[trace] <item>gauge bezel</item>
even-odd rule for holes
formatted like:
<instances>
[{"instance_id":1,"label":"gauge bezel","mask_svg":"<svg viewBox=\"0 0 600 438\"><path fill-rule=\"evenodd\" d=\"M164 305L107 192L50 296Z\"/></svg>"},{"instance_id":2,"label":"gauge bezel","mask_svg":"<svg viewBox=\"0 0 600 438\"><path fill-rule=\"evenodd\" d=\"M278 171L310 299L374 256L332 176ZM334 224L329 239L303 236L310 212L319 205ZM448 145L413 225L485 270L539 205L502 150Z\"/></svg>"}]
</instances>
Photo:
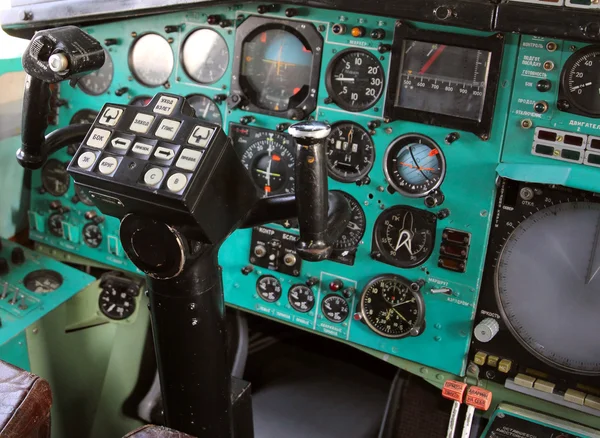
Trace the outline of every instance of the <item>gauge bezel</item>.
<instances>
[{"instance_id":1,"label":"gauge bezel","mask_svg":"<svg viewBox=\"0 0 600 438\"><path fill-rule=\"evenodd\" d=\"M87 108L83 108L74 113L69 122L69 125L80 124L86 124L87 122L84 123L77 121L77 117L82 119L86 117L88 116L86 115L94 115L94 122L98 114L98 112L94 110ZM86 116L81 117L84 113ZM78 148L79 144L77 144Z\"/></svg>"},{"instance_id":2,"label":"gauge bezel","mask_svg":"<svg viewBox=\"0 0 600 438\"><path fill-rule=\"evenodd\" d=\"M168 42L167 38L157 32L145 32L145 33L138 35L131 44L129 48L128 55L128 66L132 76L138 83L144 87L151 89L162 87L169 82L169 78L172 76L175 69L176 61L172 46ZM141 39L148 35L156 35L160 37L165 40L169 46L172 56L173 62L173 66L166 81L164 83L157 85L151 85L146 83L142 80L139 77L136 73L133 62L132 57L133 50L135 46ZM133 100L141 96L136 96Z\"/></svg>"},{"instance_id":3,"label":"gauge bezel","mask_svg":"<svg viewBox=\"0 0 600 438\"><path fill-rule=\"evenodd\" d=\"M395 274L382 274L371 279L364 287L361 292L361 296L359 304L361 320L375 333L383 337L391 339L400 339L412 336L417 336L423 333L425 324L425 303L422 294L417 290L411 289L411 282L405 278ZM415 297L418 311L418 318L409 331L400 335L390 335L382 332L373 325L366 314L364 304L366 293L372 285L383 280L392 281L397 281L403 283L411 294Z\"/></svg>"},{"instance_id":4,"label":"gauge bezel","mask_svg":"<svg viewBox=\"0 0 600 438\"><path fill-rule=\"evenodd\" d=\"M59 289L64 283L64 279L62 275L58 272L50 269L40 269L31 272L26 275L23 279L23 286L29 291L33 293L40 294L48 294L53 292ZM38 292L30 288L27 283L32 280L32 277L36 277L38 276L52 277L59 285L54 289L50 291L44 292Z\"/></svg>"},{"instance_id":5,"label":"gauge bezel","mask_svg":"<svg viewBox=\"0 0 600 438\"><path fill-rule=\"evenodd\" d=\"M313 290L309 287L306 285L302 283L298 283L293 285L289 288L287 296L288 300L288 302L293 310L294 310L300 313L307 313L311 312L314 308L316 304L316 297ZM291 291L296 288L300 288L299 287L305 288L305 289L309 290L313 297L313 299L312 306L307 310L302 310L295 307L290 296Z\"/></svg>"},{"instance_id":6,"label":"gauge bezel","mask_svg":"<svg viewBox=\"0 0 600 438\"><path fill-rule=\"evenodd\" d=\"M392 121L399 120L412 121L428 125L438 126L472 132L484 140L488 140L492 126L501 71L501 67L504 44L504 35L498 33L485 37L412 28L408 23L402 22L400 26L396 26L392 48L392 52L388 83L389 82L384 115ZM439 43L468 49L483 50L491 52L487 82L482 113L480 121L430 112L404 108L395 105L399 92L398 86L400 70L404 60L403 46L405 40L415 40L420 42Z\"/></svg>"},{"instance_id":7,"label":"gauge bezel","mask_svg":"<svg viewBox=\"0 0 600 438\"><path fill-rule=\"evenodd\" d=\"M283 295L283 286L279 280L275 276L266 274L259 277L256 281L255 289L258 297L264 301L264 302L272 304L280 300L282 295ZM275 280L282 290L275 300L268 300L262 296L259 290L259 285L263 280L267 279L268 278Z\"/></svg>"},{"instance_id":8,"label":"gauge bezel","mask_svg":"<svg viewBox=\"0 0 600 438\"><path fill-rule=\"evenodd\" d=\"M324 318L328 321L334 324L341 324L345 322L348 318L350 314L350 303L345 298L340 295L333 293L329 293L324 296L320 304L319 309ZM348 308L348 311L343 320L335 321L331 319L327 316L325 311L323 311L323 306L326 301L333 298L337 298L345 301Z\"/></svg>"},{"instance_id":9,"label":"gauge bezel","mask_svg":"<svg viewBox=\"0 0 600 438\"><path fill-rule=\"evenodd\" d=\"M349 204L354 203L358 207L362 217L363 223L357 245L353 246L343 247L337 247L336 245L339 240L332 242L333 252L348 251L356 251L366 232L367 224L367 218L363 208L356 198L348 193L344 191L340 190L332 190L332 192L336 192L342 194Z\"/></svg>"},{"instance_id":10,"label":"gauge bezel","mask_svg":"<svg viewBox=\"0 0 600 438\"><path fill-rule=\"evenodd\" d=\"M207 95L202 93L192 93L186 96L185 95L186 100L197 96L205 98L211 101L215 106L218 112L220 117L221 125L223 124L223 115L221 110L219 106L216 101ZM198 118L197 114L196 113L196 117L200 120L203 120Z\"/></svg>"},{"instance_id":11,"label":"gauge bezel","mask_svg":"<svg viewBox=\"0 0 600 438\"><path fill-rule=\"evenodd\" d=\"M338 107L346 111L356 113L364 112L373 107L378 103L383 95L384 95L387 84L385 71L380 61L374 53L364 49L358 48L349 48L338 53L332 58L327 67L325 77L325 84L328 95ZM353 52L363 53L373 58L380 68L382 73L382 84L378 94L369 106L358 108L349 106L339 99L337 95L333 90L332 75L332 71L339 59Z\"/></svg>"},{"instance_id":12,"label":"gauge bezel","mask_svg":"<svg viewBox=\"0 0 600 438\"><path fill-rule=\"evenodd\" d=\"M111 77L109 85L102 91L98 93L96 93L83 86L83 82L81 82L82 77L77 84L79 89L86 94L92 96L99 96L103 94L108 92L114 80L114 74L115 70L114 66L114 62L108 50L104 49L105 57L105 62L110 60L111 64ZM97 70L98 71L101 69Z\"/></svg>"},{"instance_id":13,"label":"gauge bezel","mask_svg":"<svg viewBox=\"0 0 600 438\"><path fill-rule=\"evenodd\" d=\"M64 196L68 191L70 187L70 183L71 179L67 171L65 165L65 175L67 175L66 189L64 192L60 193L50 189L46 186L45 179L45 171L48 166L52 163L57 163L64 166L64 164L60 160L54 159L49 159L44 165L41 170L40 175L42 186L46 192L53 196L58 197Z\"/></svg>"},{"instance_id":14,"label":"gauge bezel","mask_svg":"<svg viewBox=\"0 0 600 438\"><path fill-rule=\"evenodd\" d=\"M444 153L440 146L431 138L422 134L416 133L409 133L400 136L393 140L386 149L383 160L383 169L386 180L394 190L404 196L411 198L421 198L425 197L439 188L445 180L447 165ZM440 176L435 185L430 188L425 192L415 193L406 192L402 187L398 185L394 178L392 178L393 169L390 168L390 160L408 144L405 140L410 138L418 138L424 141L420 144L427 144L428 146L439 150L439 155L442 169Z\"/></svg>"},{"instance_id":15,"label":"gauge bezel","mask_svg":"<svg viewBox=\"0 0 600 438\"><path fill-rule=\"evenodd\" d=\"M313 24L309 22L250 16L237 28L234 50L231 81L231 96L237 96L244 103L241 108L247 111L279 117L292 119L297 110L301 110L305 117L311 114L316 108L323 48L323 38ZM250 97L244 92L241 81L242 53L244 43L262 32L273 29L287 31L301 40L303 44L309 48L313 54L309 80L309 92L303 101L294 106L283 111L275 111L262 108L252 103Z\"/></svg>"},{"instance_id":16,"label":"gauge bezel","mask_svg":"<svg viewBox=\"0 0 600 438\"><path fill-rule=\"evenodd\" d=\"M88 247L93 249L97 248L101 245L104 240L104 236L101 229L99 225L93 222L88 222L90 223L85 224L82 229L82 239L84 244ZM91 227L96 227L97 229L100 233L101 237L100 242L96 245L94 246L88 243L88 242L85 238L85 234L86 230Z\"/></svg>"},{"instance_id":17,"label":"gauge bezel","mask_svg":"<svg viewBox=\"0 0 600 438\"><path fill-rule=\"evenodd\" d=\"M63 214L59 213L52 213L47 219L48 230L52 236L62 238L64 235L64 231L62 227L62 223L64 222L65 218ZM53 218L54 218L56 217L60 218L61 228L61 233L59 234L53 232L51 227L49 225Z\"/></svg>"},{"instance_id":18,"label":"gauge bezel","mask_svg":"<svg viewBox=\"0 0 600 438\"><path fill-rule=\"evenodd\" d=\"M372 169L373 169L376 158L376 148L373 140L367 129L363 128L360 124L350 121L341 121L334 123L331 127L331 134L326 140L327 146L326 153L328 176L337 181L344 183L353 183L361 180L368 176ZM357 176L345 177L335 174L330 163L328 156L329 146L329 138L340 125L353 125L366 133L369 141L371 143L372 149L371 159L368 167Z\"/></svg>"},{"instance_id":19,"label":"gauge bezel","mask_svg":"<svg viewBox=\"0 0 600 438\"><path fill-rule=\"evenodd\" d=\"M230 64L231 60L231 52L227 41L223 35L219 32L213 28L204 26L200 26L193 29L186 35L183 41L180 46L179 53L179 62L187 78L188 78L195 83L203 85L210 85L220 81L226 74ZM201 30L208 30L213 32L219 36L225 44L227 51L227 64L221 76L211 82L203 82L199 81L192 76L187 69L184 61L185 59L183 54L185 46L191 36L195 33Z\"/></svg>"},{"instance_id":20,"label":"gauge bezel","mask_svg":"<svg viewBox=\"0 0 600 438\"><path fill-rule=\"evenodd\" d=\"M560 109L564 112L595 118L600 118L600 111L596 112L590 112L578 103L574 95L570 91L567 83L568 79L568 72L574 68L574 64L589 52L596 52L600 53L600 45L596 44L583 47L572 54L571 54L564 64L560 75L558 100L565 100L571 104L570 109Z\"/></svg>"}]
</instances>

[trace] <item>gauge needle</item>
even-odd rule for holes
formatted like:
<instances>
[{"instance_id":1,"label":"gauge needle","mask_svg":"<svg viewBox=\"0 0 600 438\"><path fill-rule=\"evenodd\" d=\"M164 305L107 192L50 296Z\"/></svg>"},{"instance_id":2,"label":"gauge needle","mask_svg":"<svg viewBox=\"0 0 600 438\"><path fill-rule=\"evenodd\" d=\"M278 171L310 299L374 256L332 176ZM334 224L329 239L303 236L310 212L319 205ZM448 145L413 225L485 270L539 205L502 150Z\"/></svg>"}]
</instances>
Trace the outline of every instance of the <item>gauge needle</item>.
<instances>
[{"instance_id":1,"label":"gauge needle","mask_svg":"<svg viewBox=\"0 0 600 438\"><path fill-rule=\"evenodd\" d=\"M414 302L414 299L411 299L394 305L391 307L393 308L406 304L413 302Z\"/></svg>"},{"instance_id":2,"label":"gauge needle","mask_svg":"<svg viewBox=\"0 0 600 438\"><path fill-rule=\"evenodd\" d=\"M340 76L335 77L336 82L337 81L344 82L350 82L354 83L355 82L355 78L347 78L340 75Z\"/></svg>"},{"instance_id":3,"label":"gauge needle","mask_svg":"<svg viewBox=\"0 0 600 438\"><path fill-rule=\"evenodd\" d=\"M393 309L388 309L388 311L386 315L386 321L388 321L391 315L391 313Z\"/></svg>"},{"instance_id":4,"label":"gauge needle","mask_svg":"<svg viewBox=\"0 0 600 438\"><path fill-rule=\"evenodd\" d=\"M360 230L360 227L354 223L352 222L348 222L347 228L353 230Z\"/></svg>"},{"instance_id":5,"label":"gauge needle","mask_svg":"<svg viewBox=\"0 0 600 438\"><path fill-rule=\"evenodd\" d=\"M397 313L397 315L401 318L406 322L408 323L408 320L398 311L394 308L390 309Z\"/></svg>"},{"instance_id":6,"label":"gauge needle","mask_svg":"<svg viewBox=\"0 0 600 438\"><path fill-rule=\"evenodd\" d=\"M283 42L280 46L278 54L277 63L277 76L280 76L281 61L281 57L283 49Z\"/></svg>"},{"instance_id":7,"label":"gauge needle","mask_svg":"<svg viewBox=\"0 0 600 438\"><path fill-rule=\"evenodd\" d=\"M571 92L575 91L579 89L584 88L588 86L592 85L592 82L587 82L589 83L582 84L578 86L576 86L570 89Z\"/></svg>"},{"instance_id":8,"label":"gauge needle","mask_svg":"<svg viewBox=\"0 0 600 438\"><path fill-rule=\"evenodd\" d=\"M596 232L592 249L592 252L586 276L585 283L587 285L593 280L600 270L600 216L599 216L596 228Z\"/></svg>"},{"instance_id":9,"label":"gauge needle","mask_svg":"<svg viewBox=\"0 0 600 438\"><path fill-rule=\"evenodd\" d=\"M411 247L412 241L410 232L406 230L402 230L400 233L399 237L395 251L397 251L400 247L405 246L411 255L412 255L412 249ZM404 237L404 240L401 239Z\"/></svg>"},{"instance_id":10,"label":"gauge needle","mask_svg":"<svg viewBox=\"0 0 600 438\"><path fill-rule=\"evenodd\" d=\"M205 119L206 119L210 106L210 104L207 104L203 112L202 118Z\"/></svg>"},{"instance_id":11,"label":"gauge needle","mask_svg":"<svg viewBox=\"0 0 600 438\"><path fill-rule=\"evenodd\" d=\"M419 72L419 74L425 74L428 70L442 53L445 50L446 46L442 45L438 47L438 48L423 66Z\"/></svg>"},{"instance_id":12,"label":"gauge needle","mask_svg":"<svg viewBox=\"0 0 600 438\"><path fill-rule=\"evenodd\" d=\"M434 171L434 169L432 168L415 166L409 163L399 162L400 165L403 166L416 169L420 171Z\"/></svg>"},{"instance_id":13,"label":"gauge needle","mask_svg":"<svg viewBox=\"0 0 600 438\"><path fill-rule=\"evenodd\" d=\"M281 177L281 174L276 173L263 170L259 169L256 169L256 172L260 174L269 175L276 177Z\"/></svg>"},{"instance_id":14,"label":"gauge needle","mask_svg":"<svg viewBox=\"0 0 600 438\"><path fill-rule=\"evenodd\" d=\"M351 128L351 129L348 134L348 144L351 145L352 143L354 132L354 128Z\"/></svg>"}]
</instances>

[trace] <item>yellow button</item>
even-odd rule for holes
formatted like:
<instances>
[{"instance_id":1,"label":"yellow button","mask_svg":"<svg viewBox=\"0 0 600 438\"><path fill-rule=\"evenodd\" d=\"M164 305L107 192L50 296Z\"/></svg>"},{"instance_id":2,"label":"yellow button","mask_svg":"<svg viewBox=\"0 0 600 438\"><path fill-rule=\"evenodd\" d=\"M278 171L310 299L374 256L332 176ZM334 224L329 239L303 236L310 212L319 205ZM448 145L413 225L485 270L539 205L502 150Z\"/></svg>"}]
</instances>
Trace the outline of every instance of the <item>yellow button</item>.
<instances>
[{"instance_id":1,"label":"yellow button","mask_svg":"<svg viewBox=\"0 0 600 438\"><path fill-rule=\"evenodd\" d=\"M495 356L489 356L487 360L488 365L492 367L497 367L499 359L499 357Z\"/></svg>"},{"instance_id":2,"label":"yellow button","mask_svg":"<svg viewBox=\"0 0 600 438\"><path fill-rule=\"evenodd\" d=\"M524 387L528 388L532 388L536 379L534 377L528 376L529 375L519 373L515 376L514 381L515 384Z\"/></svg>"},{"instance_id":3,"label":"yellow button","mask_svg":"<svg viewBox=\"0 0 600 438\"><path fill-rule=\"evenodd\" d=\"M591 395L587 395L584 402L584 405L593 409L600 410L600 397L593 396Z\"/></svg>"},{"instance_id":4,"label":"yellow button","mask_svg":"<svg viewBox=\"0 0 600 438\"><path fill-rule=\"evenodd\" d=\"M535 382L534 387L534 389L544 392L549 393L553 393L555 388L555 384L544 380L539 379Z\"/></svg>"},{"instance_id":5,"label":"yellow button","mask_svg":"<svg viewBox=\"0 0 600 438\"><path fill-rule=\"evenodd\" d=\"M480 351L476 353L474 359L474 363L481 366L485 364L487 356L487 354L483 352Z\"/></svg>"},{"instance_id":6,"label":"yellow button","mask_svg":"<svg viewBox=\"0 0 600 438\"><path fill-rule=\"evenodd\" d=\"M499 362L498 369L499 371L503 373L509 373L511 369L512 365L512 361L507 359L503 359Z\"/></svg>"},{"instance_id":7,"label":"yellow button","mask_svg":"<svg viewBox=\"0 0 600 438\"><path fill-rule=\"evenodd\" d=\"M569 389L565 392L564 399L567 401L583 406L586 395L585 393L573 389Z\"/></svg>"}]
</instances>

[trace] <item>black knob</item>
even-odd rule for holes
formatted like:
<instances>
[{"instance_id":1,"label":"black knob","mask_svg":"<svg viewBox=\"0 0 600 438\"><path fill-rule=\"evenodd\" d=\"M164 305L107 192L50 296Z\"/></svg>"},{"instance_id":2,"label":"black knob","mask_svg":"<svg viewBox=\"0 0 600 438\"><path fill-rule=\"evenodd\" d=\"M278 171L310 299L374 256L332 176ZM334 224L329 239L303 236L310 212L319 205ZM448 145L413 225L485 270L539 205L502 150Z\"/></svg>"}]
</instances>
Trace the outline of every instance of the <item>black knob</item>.
<instances>
[{"instance_id":1,"label":"black knob","mask_svg":"<svg viewBox=\"0 0 600 438\"><path fill-rule=\"evenodd\" d=\"M266 5L262 4L264 5L260 5L257 7L257 11L259 14L263 14L271 12L275 12L279 9L277 5L273 4Z\"/></svg>"},{"instance_id":2,"label":"black knob","mask_svg":"<svg viewBox=\"0 0 600 438\"><path fill-rule=\"evenodd\" d=\"M312 287L318 284L319 283L319 279L316 277L309 277L306 282L306 284L308 287Z\"/></svg>"},{"instance_id":3,"label":"black knob","mask_svg":"<svg viewBox=\"0 0 600 438\"><path fill-rule=\"evenodd\" d=\"M225 94L218 94L214 96L214 100L216 103L220 103L226 100L227 99L227 95Z\"/></svg>"},{"instance_id":4,"label":"black knob","mask_svg":"<svg viewBox=\"0 0 600 438\"><path fill-rule=\"evenodd\" d=\"M375 40L381 40L385 38L386 34L385 30L378 28L379 29L374 29L371 33L371 38Z\"/></svg>"},{"instance_id":5,"label":"black knob","mask_svg":"<svg viewBox=\"0 0 600 438\"><path fill-rule=\"evenodd\" d=\"M121 88L120 88L115 91L115 95L117 96L121 96L128 92L129 91L128 87L123 87Z\"/></svg>"},{"instance_id":6,"label":"black knob","mask_svg":"<svg viewBox=\"0 0 600 438\"><path fill-rule=\"evenodd\" d=\"M118 44L118 40L115 38L108 38L104 40L104 42L105 46L109 46L116 45Z\"/></svg>"},{"instance_id":7,"label":"black knob","mask_svg":"<svg viewBox=\"0 0 600 438\"><path fill-rule=\"evenodd\" d=\"M539 80L536 85L537 90L541 92L546 92L550 90L551 88L551 83L550 81L546 79L541 79L543 80Z\"/></svg>"},{"instance_id":8,"label":"black knob","mask_svg":"<svg viewBox=\"0 0 600 438\"><path fill-rule=\"evenodd\" d=\"M279 132L284 132L292 125L289 123L278 123L280 124L276 125L276 130Z\"/></svg>"},{"instance_id":9,"label":"black knob","mask_svg":"<svg viewBox=\"0 0 600 438\"><path fill-rule=\"evenodd\" d=\"M444 202L445 198L442 192L438 190L427 195L424 200L425 205L429 208L433 208L440 205Z\"/></svg>"},{"instance_id":10,"label":"black knob","mask_svg":"<svg viewBox=\"0 0 600 438\"><path fill-rule=\"evenodd\" d=\"M164 27L165 34L166 33L174 33L179 31L180 27L177 25L168 25Z\"/></svg>"},{"instance_id":11,"label":"black knob","mask_svg":"<svg viewBox=\"0 0 600 438\"><path fill-rule=\"evenodd\" d=\"M7 260L5 259L7 258L0 258L0 275L4 275L9 273L10 268Z\"/></svg>"},{"instance_id":12,"label":"black knob","mask_svg":"<svg viewBox=\"0 0 600 438\"><path fill-rule=\"evenodd\" d=\"M343 288L342 295L347 299L351 299L355 293L356 292L355 288L351 287L349 287L344 289Z\"/></svg>"},{"instance_id":13,"label":"black knob","mask_svg":"<svg viewBox=\"0 0 600 438\"><path fill-rule=\"evenodd\" d=\"M392 47L388 44L380 44L378 47L379 54L380 53L386 53L390 51Z\"/></svg>"},{"instance_id":14,"label":"black knob","mask_svg":"<svg viewBox=\"0 0 600 438\"><path fill-rule=\"evenodd\" d=\"M561 111L566 111L570 110L571 106L569 102L566 100L559 100L557 103L557 108Z\"/></svg>"},{"instance_id":15,"label":"black knob","mask_svg":"<svg viewBox=\"0 0 600 438\"><path fill-rule=\"evenodd\" d=\"M381 126L381 121L377 120L373 120L368 123L367 126L369 129L370 130L374 130L379 127Z\"/></svg>"},{"instance_id":16,"label":"black knob","mask_svg":"<svg viewBox=\"0 0 600 438\"><path fill-rule=\"evenodd\" d=\"M220 23L222 19L219 15L209 15L207 18L207 23L210 25L216 25Z\"/></svg>"},{"instance_id":17,"label":"black knob","mask_svg":"<svg viewBox=\"0 0 600 438\"><path fill-rule=\"evenodd\" d=\"M543 101L539 101L534 104L534 111L537 113L541 114L545 113L548 109L549 107L547 102Z\"/></svg>"},{"instance_id":18,"label":"black knob","mask_svg":"<svg viewBox=\"0 0 600 438\"><path fill-rule=\"evenodd\" d=\"M247 125L254 122L255 121L255 117L251 116L244 116L242 117L241 117L239 122L243 125Z\"/></svg>"},{"instance_id":19,"label":"black knob","mask_svg":"<svg viewBox=\"0 0 600 438\"><path fill-rule=\"evenodd\" d=\"M446 6L439 6L434 10L434 14L438 19L443 20L449 19L453 15L453 11L450 7Z\"/></svg>"},{"instance_id":20,"label":"black knob","mask_svg":"<svg viewBox=\"0 0 600 438\"><path fill-rule=\"evenodd\" d=\"M12 263L16 265L20 265L24 263L25 261L25 255L24 250L20 247L15 247L12 252L11 255L11 259Z\"/></svg>"},{"instance_id":21,"label":"black knob","mask_svg":"<svg viewBox=\"0 0 600 438\"><path fill-rule=\"evenodd\" d=\"M242 274L244 275L248 275L253 271L253 267L250 265L246 265L248 266L243 267L241 271Z\"/></svg>"},{"instance_id":22,"label":"black knob","mask_svg":"<svg viewBox=\"0 0 600 438\"><path fill-rule=\"evenodd\" d=\"M294 8L289 8L285 10L285 15L289 18L293 17L297 15L298 15L298 10Z\"/></svg>"}]
</instances>

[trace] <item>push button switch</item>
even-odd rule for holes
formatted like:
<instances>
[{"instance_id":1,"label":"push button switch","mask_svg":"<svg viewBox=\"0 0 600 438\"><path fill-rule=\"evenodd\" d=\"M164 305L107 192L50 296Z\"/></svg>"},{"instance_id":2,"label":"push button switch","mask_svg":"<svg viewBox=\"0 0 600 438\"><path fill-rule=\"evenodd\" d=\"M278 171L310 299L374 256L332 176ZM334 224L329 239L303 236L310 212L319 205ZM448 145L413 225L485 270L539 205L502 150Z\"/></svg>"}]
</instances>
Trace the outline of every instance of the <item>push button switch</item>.
<instances>
[{"instance_id":1,"label":"push button switch","mask_svg":"<svg viewBox=\"0 0 600 438\"><path fill-rule=\"evenodd\" d=\"M174 138L181 124L181 122L174 120L167 119L163 119L160 124L156 131L155 135L160 138L171 140Z\"/></svg>"},{"instance_id":2,"label":"push button switch","mask_svg":"<svg viewBox=\"0 0 600 438\"><path fill-rule=\"evenodd\" d=\"M113 173L116 169L118 165L118 162L116 158L112 157L106 157L100 161L98 168L99 172L103 174L104 175L109 175Z\"/></svg>"},{"instance_id":3,"label":"push button switch","mask_svg":"<svg viewBox=\"0 0 600 438\"><path fill-rule=\"evenodd\" d=\"M110 131L98 128L95 128L90 135L87 140L86 145L97 149L103 149L107 143L109 137L111 133Z\"/></svg>"},{"instance_id":4,"label":"push button switch","mask_svg":"<svg viewBox=\"0 0 600 438\"><path fill-rule=\"evenodd\" d=\"M92 152L88 151L83 153L79 156L79 157L77 161L77 165L81 168L86 170L92 167L96 159L96 155Z\"/></svg>"},{"instance_id":5,"label":"push button switch","mask_svg":"<svg viewBox=\"0 0 600 438\"><path fill-rule=\"evenodd\" d=\"M99 123L106 126L114 126L117 124L123 113L123 109L109 106L105 108L105 109L99 120Z\"/></svg>"},{"instance_id":6,"label":"push button switch","mask_svg":"<svg viewBox=\"0 0 600 438\"><path fill-rule=\"evenodd\" d=\"M145 184L151 186L155 186L159 184L163 178L164 177L164 173L162 169L158 168L149 168L151 169L147 170L143 178Z\"/></svg>"},{"instance_id":7,"label":"push button switch","mask_svg":"<svg viewBox=\"0 0 600 438\"><path fill-rule=\"evenodd\" d=\"M198 150L190 149L184 149L176 163L176 167L186 170L193 171L195 170L204 152Z\"/></svg>"},{"instance_id":8,"label":"push button switch","mask_svg":"<svg viewBox=\"0 0 600 438\"><path fill-rule=\"evenodd\" d=\"M189 138L188 139L188 143L191 145L201 147L206 147L208 144L211 137L214 131L213 129L202 126L196 126L193 130Z\"/></svg>"},{"instance_id":9,"label":"push button switch","mask_svg":"<svg viewBox=\"0 0 600 438\"><path fill-rule=\"evenodd\" d=\"M166 115L171 115L177 103L178 99L174 97L162 95L157 103L154 108L154 113Z\"/></svg>"},{"instance_id":10,"label":"push button switch","mask_svg":"<svg viewBox=\"0 0 600 438\"><path fill-rule=\"evenodd\" d=\"M171 160L175 156L175 152L171 149L165 147L159 146L156 150L153 156L159 159L167 161Z\"/></svg>"},{"instance_id":11,"label":"push button switch","mask_svg":"<svg viewBox=\"0 0 600 438\"><path fill-rule=\"evenodd\" d=\"M133 146L132 151L133 152L137 154L148 156L150 155L153 148L153 147L154 146L143 143L138 142Z\"/></svg>"},{"instance_id":12,"label":"push button switch","mask_svg":"<svg viewBox=\"0 0 600 438\"><path fill-rule=\"evenodd\" d=\"M155 117L151 115L142 113L138 113L135 117L130 127L130 130L135 132L144 134L148 132L153 121Z\"/></svg>"},{"instance_id":13,"label":"push button switch","mask_svg":"<svg viewBox=\"0 0 600 438\"><path fill-rule=\"evenodd\" d=\"M180 173L175 173L168 178L167 183L167 187L170 192L176 193L184 189L187 183L187 178L184 174Z\"/></svg>"}]
</instances>

